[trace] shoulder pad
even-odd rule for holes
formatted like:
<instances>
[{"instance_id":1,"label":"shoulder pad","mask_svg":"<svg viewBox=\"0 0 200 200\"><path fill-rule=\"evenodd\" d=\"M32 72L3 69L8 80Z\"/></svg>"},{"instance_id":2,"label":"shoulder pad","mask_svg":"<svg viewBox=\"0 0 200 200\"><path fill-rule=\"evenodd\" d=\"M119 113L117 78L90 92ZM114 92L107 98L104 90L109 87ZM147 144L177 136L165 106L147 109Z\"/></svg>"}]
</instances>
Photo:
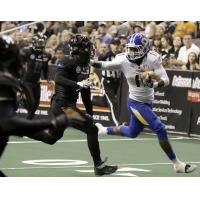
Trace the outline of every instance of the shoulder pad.
<instances>
[{"instance_id":1,"label":"shoulder pad","mask_svg":"<svg viewBox=\"0 0 200 200\"><path fill-rule=\"evenodd\" d=\"M152 50L148 52L148 54L155 57L159 57L161 55L155 51Z\"/></svg>"},{"instance_id":2,"label":"shoulder pad","mask_svg":"<svg viewBox=\"0 0 200 200\"><path fill-rule=\"evenodd\" d=\"M125 56L125 52L121 53L120 53L116 55L116 57L123 56Z\"/></svg>"}]
</instances>

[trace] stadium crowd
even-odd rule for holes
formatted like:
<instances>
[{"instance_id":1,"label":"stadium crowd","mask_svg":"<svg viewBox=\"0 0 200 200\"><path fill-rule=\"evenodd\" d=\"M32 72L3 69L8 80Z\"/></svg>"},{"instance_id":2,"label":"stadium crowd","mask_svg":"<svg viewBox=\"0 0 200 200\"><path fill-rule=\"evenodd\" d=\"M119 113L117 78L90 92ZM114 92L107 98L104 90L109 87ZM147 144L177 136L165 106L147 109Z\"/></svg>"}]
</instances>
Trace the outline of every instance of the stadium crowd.
<instances>
[{"instance_id":1,"label":"stadium crowd","mask_svg":"<svg viewBox=\"0 0 200 200\"><path fill-rule=\"evenodd\" d=\"M96 59L103 55L110 54L111 51L117 53L125 51L125 45L127 40L127 36L135 32L144 32L151 42L151 48L161 54L163 61L163 65L165 68L189 70L200 70L200 29L199 22L181 21L176 22L174 21L132 21L87 21L47 21L42 23L46 26L45 33L47 37L47 41L45 49L48 52L52 55L52 59L50 60L50 64L55 64L59 58L61 58L65 55L69 55L69 45L68 43L70 39L74 34L81 33L89 37L94 44L96 49ZM26 28L22 27L21 29L9 33L19 48L31 46L33 34L33 28ZM14 22L0 22L1 32L26 24L31 22L16 21ZM41 24L34 27L36 29L42 29Z\"/></svg>"}]
</instances>

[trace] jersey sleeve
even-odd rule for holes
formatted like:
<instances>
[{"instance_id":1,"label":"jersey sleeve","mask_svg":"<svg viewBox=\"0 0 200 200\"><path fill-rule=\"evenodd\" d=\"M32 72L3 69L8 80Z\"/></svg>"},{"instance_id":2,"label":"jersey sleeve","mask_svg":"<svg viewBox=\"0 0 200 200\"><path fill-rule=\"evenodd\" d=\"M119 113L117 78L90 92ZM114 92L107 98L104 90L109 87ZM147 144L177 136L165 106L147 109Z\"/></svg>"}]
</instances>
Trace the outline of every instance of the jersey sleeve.
<instances>
[{"instance_id":1,"label":"jersey sleeve","mask_svg":"<svg viewBox=\"0 0 200 200\"><path fill-rule=\"evenodd\" d=\"M55 83L64 87L70 87L76 89L80 88L78 87L80 86L78 86L76 81L73 81L67 78L68 76L66 69L65 71L62 69L58 69L58 70L55 76Z\"/></svg>"},{"instance_id":2,"label":"jersey sleeve","mask_svg":"<svg viewBox=\"0 0 200 200\"><path fill-rule=\"evenodd\" d=\"M119 71L121 70L122 58L123 57L119 54L111 61L106 61L102 62L102 69L104 70Z\"/></svg>"}]
</instances>

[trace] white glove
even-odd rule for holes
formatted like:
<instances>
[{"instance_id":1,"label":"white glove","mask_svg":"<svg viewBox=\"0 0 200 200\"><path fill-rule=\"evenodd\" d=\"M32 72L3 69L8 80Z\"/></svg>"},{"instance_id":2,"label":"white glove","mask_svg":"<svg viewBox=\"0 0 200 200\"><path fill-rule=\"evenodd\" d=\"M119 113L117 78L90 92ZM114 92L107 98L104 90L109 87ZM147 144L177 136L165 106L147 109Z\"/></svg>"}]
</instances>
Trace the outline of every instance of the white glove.
<instances>
[{"instance_id":1,"label":"white glove","mask_svg":"<svg viewBox=\"0 0 200 200\"><path fill-rule=\"evenodd\" d=\"M88 80L84 80L80 82L77 82L77 86L78 84L80 88L86 88L90 87L91 84L89 80L87 79Z\"/></svg>"}]
</instances>

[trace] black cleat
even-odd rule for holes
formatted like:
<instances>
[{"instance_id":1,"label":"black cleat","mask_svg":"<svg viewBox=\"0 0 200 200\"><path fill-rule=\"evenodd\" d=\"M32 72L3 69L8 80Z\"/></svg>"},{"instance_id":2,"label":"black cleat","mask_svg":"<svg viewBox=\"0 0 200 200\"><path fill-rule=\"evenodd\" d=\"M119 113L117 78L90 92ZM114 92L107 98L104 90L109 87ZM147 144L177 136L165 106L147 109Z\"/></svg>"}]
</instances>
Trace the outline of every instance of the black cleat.
<instances>
[{"instance_id":1,"label":"black cleat","mask_svg":"<svg viewBox=\"0 0 200 200\"><path fill-rule=\"evenodd\" d=\"M105 165L105 163L107 160L107 158L98 165L94 167L94 171L96 176L110 175L111 174L117 171L118 167L119 166L113 166Z\"/></svg>"},{"instance_id":2,"label":"black cleat","mask_svg":"<svg viewBox=\"0 0 200 200\"><path fill-rule=\"evenodd\" d=\"M6 176L1 170L0 173L0 177L6 177Z\"/></svg>"}]
</instances>

